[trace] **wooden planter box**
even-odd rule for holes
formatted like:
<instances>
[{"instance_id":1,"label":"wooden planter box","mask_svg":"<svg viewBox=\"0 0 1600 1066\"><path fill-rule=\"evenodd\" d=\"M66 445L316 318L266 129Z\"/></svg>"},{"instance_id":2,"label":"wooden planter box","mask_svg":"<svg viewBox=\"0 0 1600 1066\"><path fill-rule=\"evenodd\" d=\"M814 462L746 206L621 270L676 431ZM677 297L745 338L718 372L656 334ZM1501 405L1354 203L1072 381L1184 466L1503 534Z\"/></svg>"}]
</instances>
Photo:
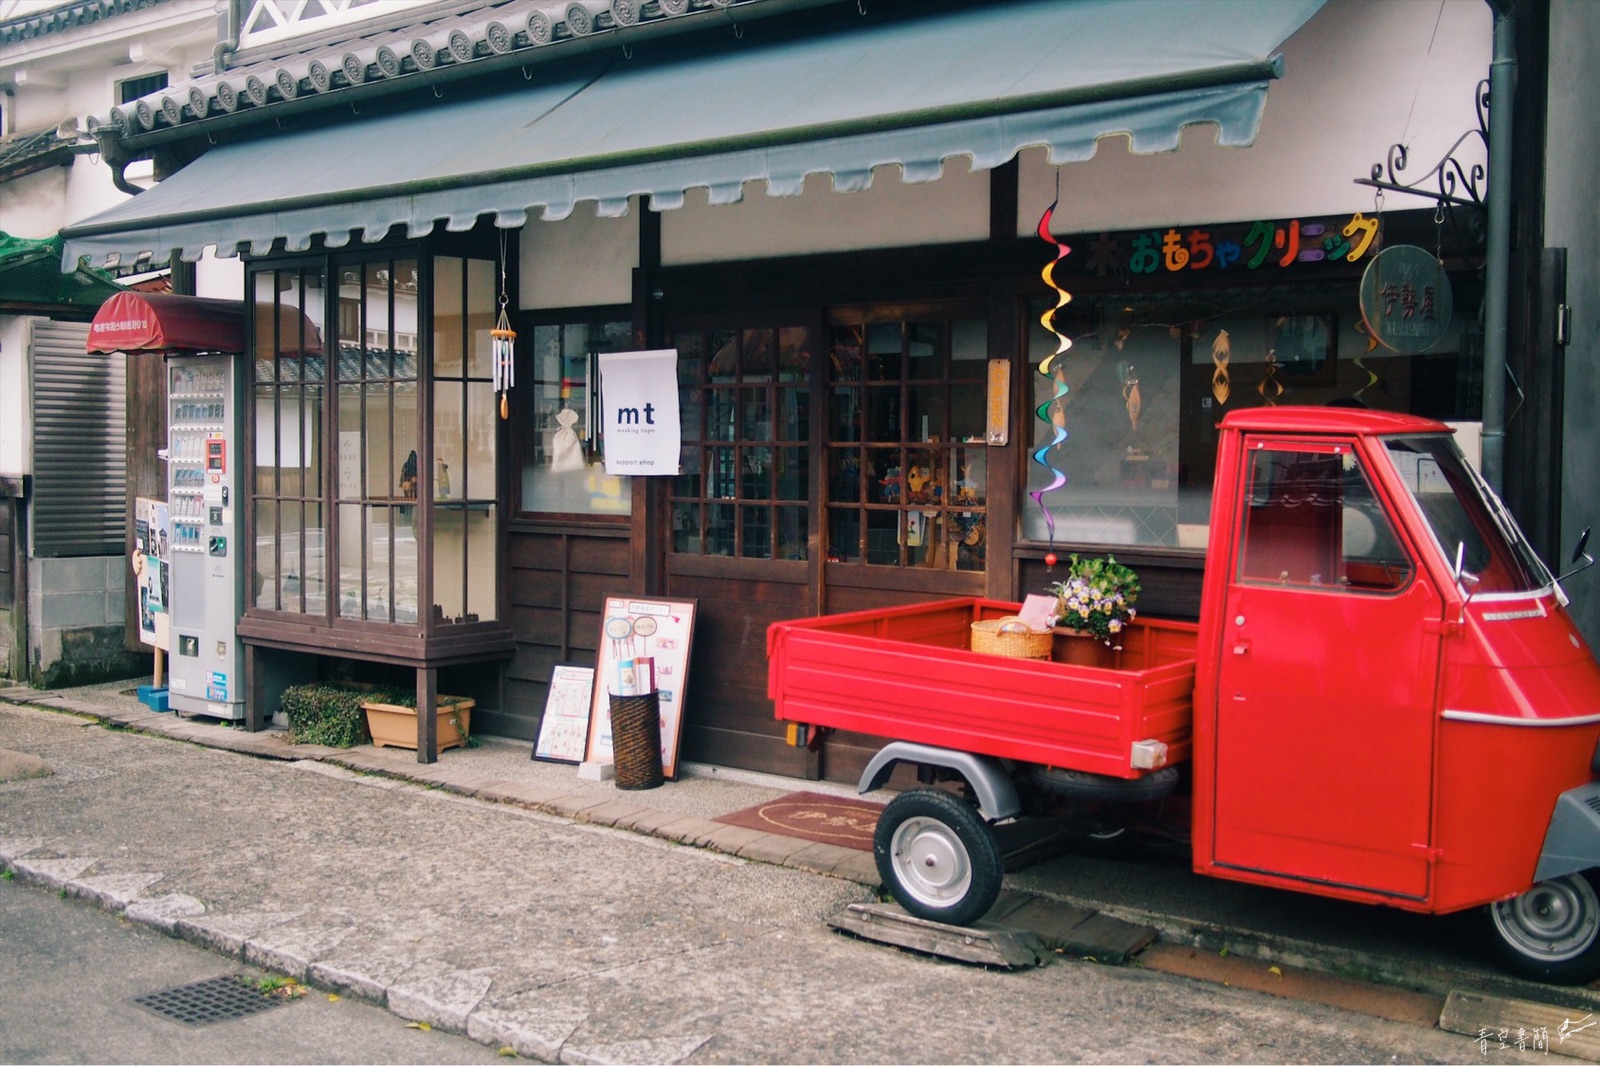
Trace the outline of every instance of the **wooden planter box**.
<instances>
[{"instance_id":1,"label":"wooden planter box","mask_svg":"<svg viewBox=\"0 0 1600 1066\"><path fill-rule=\"evenodd\" d=\"M375 747L396 747L415 750L417 746L417 708L364 700L360 705L365 713L368 729ZM437 747L440 752L455 747L464 747L470 731L470 713L476 700L463 699L447 704L441 696L436 714L437 722Z\"/></svg>"}]
</instances>

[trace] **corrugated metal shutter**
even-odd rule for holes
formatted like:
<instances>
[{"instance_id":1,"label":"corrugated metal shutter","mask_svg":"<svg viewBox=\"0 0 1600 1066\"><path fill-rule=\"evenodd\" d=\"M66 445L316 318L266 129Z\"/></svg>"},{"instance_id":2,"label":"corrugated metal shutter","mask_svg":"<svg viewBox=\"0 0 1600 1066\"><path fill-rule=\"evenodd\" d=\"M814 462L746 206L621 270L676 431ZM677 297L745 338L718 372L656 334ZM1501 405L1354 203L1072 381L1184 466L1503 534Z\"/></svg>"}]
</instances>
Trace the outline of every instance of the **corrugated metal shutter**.
<instances>
[{"instance_id":1,"label":"corrugated metal shutter","mask_svg":"<svg viewBox=\"0 0 1600 1066\"><path fill-rule=\"evenodd\" d=\"M121 353L101 354L85 352L89 325L38 320L33 325L33 413L34 450L33 555L50 557L119 555L124 551L126 463L126 393L125 356Z\"/></svg>"}]
</instances>

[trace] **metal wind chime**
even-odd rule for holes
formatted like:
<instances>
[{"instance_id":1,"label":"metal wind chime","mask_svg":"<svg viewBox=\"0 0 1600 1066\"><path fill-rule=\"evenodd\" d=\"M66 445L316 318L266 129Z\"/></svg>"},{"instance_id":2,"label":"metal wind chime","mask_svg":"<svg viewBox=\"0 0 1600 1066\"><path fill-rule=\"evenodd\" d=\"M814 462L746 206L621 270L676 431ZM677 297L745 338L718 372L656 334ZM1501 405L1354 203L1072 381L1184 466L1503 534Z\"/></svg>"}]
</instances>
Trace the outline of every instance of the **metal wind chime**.
<instances>
[{"instance_id":1,"label":"metal wind chime","mask_svg":"<svg viewBox=\"0 0 1600 1066\"><path fill-rule=\"evenodd\" d=\"M501 282L499 300L499 314L495 326L490 332L493 387L500 397L499 408L500 417L504 420L509 416L508 392L514 385L514 349L516 334L510 325L507 313L508 297L506 290L504 246L502 242L501 269Z\"/></svg>"}]
</instances>

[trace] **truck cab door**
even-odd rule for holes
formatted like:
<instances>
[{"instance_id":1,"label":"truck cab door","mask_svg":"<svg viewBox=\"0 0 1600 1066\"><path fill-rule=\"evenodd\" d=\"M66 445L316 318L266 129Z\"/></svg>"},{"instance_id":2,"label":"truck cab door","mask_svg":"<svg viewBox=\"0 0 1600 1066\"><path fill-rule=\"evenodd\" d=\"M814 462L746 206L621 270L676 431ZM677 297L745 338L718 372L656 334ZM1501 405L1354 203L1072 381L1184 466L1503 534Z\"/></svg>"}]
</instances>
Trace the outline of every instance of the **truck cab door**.
<instances>
[{"instance_id":1,"label":"truck cab door","mask_svg":"<svg viewBox=\"0 0 1600 1066\"><path fill-rule=\"evenodd\" d=\"M1245 441L1243 486L1219 647L1213 859L1240 879L1288 878L1317 884L1332 895L1346 889L1417 899L1427 897L1433 721L1439 656L1438 625L1443 604L1374 488L1353 443L1280 441L1256 437Z\"/></svg>"}]
</instances>

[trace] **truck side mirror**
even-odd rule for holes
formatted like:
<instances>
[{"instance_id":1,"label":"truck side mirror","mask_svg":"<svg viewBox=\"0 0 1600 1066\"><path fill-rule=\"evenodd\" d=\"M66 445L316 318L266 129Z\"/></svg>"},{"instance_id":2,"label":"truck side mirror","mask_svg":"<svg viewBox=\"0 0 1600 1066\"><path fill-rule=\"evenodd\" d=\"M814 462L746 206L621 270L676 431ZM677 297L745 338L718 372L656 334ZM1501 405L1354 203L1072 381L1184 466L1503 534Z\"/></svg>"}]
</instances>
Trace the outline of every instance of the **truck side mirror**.
<instances>
[{"instance_id":1,"label":"truck side mirror","mask_svg":"<svg viewBox=\"0 0 1600 1066\"><path fill-rule=\"evenodd\" d=\"M1581 533L1571 560L1573 568L1556 579L1558 583L1586 569L1595 563L1595 559L1587 553L1586 548L1590 536L1591 528L1587 526Z\"/></svg>"},{"instance_id":2,"label":"truck side mirror","mask_svg":"<svg viewBox=\"0 0 1600 1066\"><path fill-rule=\"evenodd\" d=\"M1465 594L1464 603L1473 597L1481 580L1480 575L1468 572L1464 570L1465 552L1465 541L1458 541L1452 568L1452 576L1458 586L1464 590Z\"/></svg>"}]
</instances>

